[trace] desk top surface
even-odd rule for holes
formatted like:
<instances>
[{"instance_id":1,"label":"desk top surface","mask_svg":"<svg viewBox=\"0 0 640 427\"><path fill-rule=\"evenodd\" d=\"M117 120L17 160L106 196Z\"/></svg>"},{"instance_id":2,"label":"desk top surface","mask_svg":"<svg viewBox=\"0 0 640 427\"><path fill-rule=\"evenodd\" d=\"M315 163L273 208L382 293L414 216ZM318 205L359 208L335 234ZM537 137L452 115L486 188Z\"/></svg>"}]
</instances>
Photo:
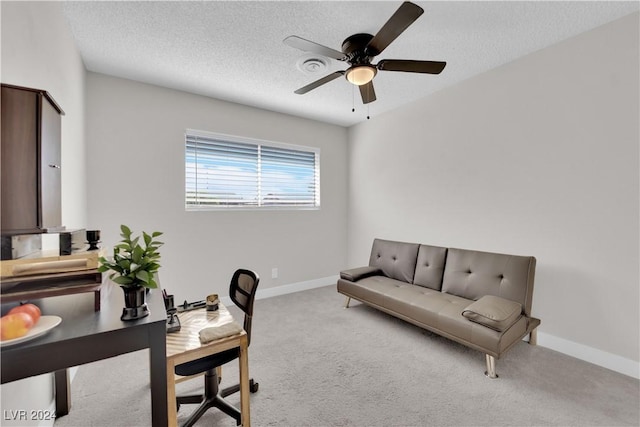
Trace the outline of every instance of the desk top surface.
<instances>
[{"instance_id":1,"label":"desk top surface","mask_svg":"<svg viewBox=\"0 0 640 427\"><path fill-rule=\"evenodd\" d=\"M105 278L101 290L101 311L94 311L94 296L93 292L37 299L32 301L41 309L43 315L55 315L62 318L62 323L44 335L22 343L2 347L0 351L4 353L17 350L24 350L46 346L95 335L142 327L157 322L165 322L166 316L161 288L151 290L147 295L147 302L150 312L149 316L135 321L125 321L119 320L125 303L123 293L119 286ZM3 314L18 303L1 304Z\"/></svg>"},{"instance_id":2,"label":"desk top surface","mask_svg":"<svg viewBox=\"0 0 640 427\"><path fill-rule=\"evenodd\" d=\"M226 307L221 302L217 311L208 311L204 308L182 312L178 314L181 325L180 331L167 334L166 342L168 358L172 356L202 347L199 338L199 333L203 328L210 327L218 327L233 322L234 318ZM245 334L244 330L243 332L237 335Z\"/></svg>"},{"instance_id":3,"label":"desk top surface","mask_svg":"<svg viewBox=\"0 0 640 427\"><path fill-rule=\"evenodd\" d=\"M152 290L146 297L150 313L146 318L125 322L120 319L124 305L123 291L118 286L106 279L101 289L101 311L94 311L94 292L45 298L31 301L40 307L43 315L56 315L62 318L62 322L44 335L23 342L0 347L3 367L0 371L1 383L13 381L111 357L125 353L153 347L153 354L161 354L163 359L165 354L165 335L166 313L161 289ZM3 313L17 303L1 304Z\"/></svg>"}]
</instances>

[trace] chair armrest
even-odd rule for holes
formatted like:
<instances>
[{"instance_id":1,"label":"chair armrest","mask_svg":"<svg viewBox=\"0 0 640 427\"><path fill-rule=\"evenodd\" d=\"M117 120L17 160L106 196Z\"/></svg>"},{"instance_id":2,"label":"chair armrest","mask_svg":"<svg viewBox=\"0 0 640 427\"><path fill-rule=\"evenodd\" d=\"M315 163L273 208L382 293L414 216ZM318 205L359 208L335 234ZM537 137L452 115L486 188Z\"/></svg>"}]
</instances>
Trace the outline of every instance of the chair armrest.
<instances>
[{"instance_id":1,"label":"chair armrest","mask_svg":"<svg viewBox=\"0 0 640 427\"><path fill-rule=\"evenodd\" d=\"M382 271L377 267L365 266L367 267L362 267L345 270L340 272L340 278L347 280L354 282L364 278L376 275L381 275Z\"/></svg>"}]
</instances>

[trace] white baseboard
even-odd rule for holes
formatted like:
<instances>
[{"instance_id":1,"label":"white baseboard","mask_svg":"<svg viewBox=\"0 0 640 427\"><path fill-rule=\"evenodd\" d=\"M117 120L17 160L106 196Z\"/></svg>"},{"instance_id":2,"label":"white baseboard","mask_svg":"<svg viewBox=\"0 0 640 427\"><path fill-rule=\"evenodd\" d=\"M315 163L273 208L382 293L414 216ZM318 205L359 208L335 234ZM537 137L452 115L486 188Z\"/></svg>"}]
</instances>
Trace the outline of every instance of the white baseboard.
<instances>
[{"instance_id":1,"label":"white baseboard","mask_svg":"<svg viewBox=\"0 0 640 427\"><path fill-rule=\"evenodd\" d=\"M548 348L576 358L617 372L640 380L640 363L636 361L629 359L591 347L541 332L538 332L538 345Z\"/></svg>"},{"instance_id":2,"label":"white baseboard","mask_svg":"<svg viewBox=\"0 0 640 427\"><path fill-rule=\"evenodd\" d=\"M262 299L293 293L336 284L339 276L335 275L317 279L289 284L270 288L258 289L256 295L256 299ZM220 297L221 302L226 305L232 305L232 302L228 296Z\"/></svg>"}]
</instances>

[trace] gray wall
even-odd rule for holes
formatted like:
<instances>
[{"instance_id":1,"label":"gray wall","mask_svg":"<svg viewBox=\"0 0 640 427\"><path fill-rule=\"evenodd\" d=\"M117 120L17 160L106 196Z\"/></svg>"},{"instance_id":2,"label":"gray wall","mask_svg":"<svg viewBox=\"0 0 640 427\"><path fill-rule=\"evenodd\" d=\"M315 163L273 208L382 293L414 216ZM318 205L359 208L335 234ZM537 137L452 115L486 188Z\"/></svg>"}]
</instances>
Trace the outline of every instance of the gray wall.
<instances>
[{"instance_id":1,"label":"gray wall","mask_svg":"<svg viewBox=\"0 0 640 427\"><path fill-rule=\"evenodd\" d=\"M64 224L71 228L81 228L85 226L86 213L85 158L85 69L65 20L62 15L60 2L8 2L2 1L0 5L2 24L1 44L2 82L17 85L47 90L66 113L62 118L62 219ZM3 410L51 409L53 394L52 375L44 375L2 385L1 389ZM38 420L14 422L3 416L1 424L5 426L16 425L38 425Z\"/></svg>"},{"instance_id":2,"label":"gray wall","mask_svg":"<svg viewBox=\"0 0 640 427\"><path fill-rule=\"evenodd\" d=\"M236 268L243 267L257 270L261 277L260 290L324 279L328 285L346 261L346 209L347 129L339 127L159 87L88 72L87 85L89 224L103 231L105 246L113 245L119 237L119 225L125 223L137 232L158 230L163 232L161 282L178 301L202 299L209 293L227 294L230 277ZM320 148L321 182L321 208L317 210L270 210L186 212L184 205L184 135L187 128ZM272 268L278 268L278 279L271 279Z\"/></svg>"},{"instance_id":3,"label":"gray wall","mask_svg":"<svg viewBox=\"0 0 640 427\"><path fill-rule=\"evenodd\" d=\"M586 358L606 357L628 374L638 376L639 344L639 156L638 13L533 54L466 81L413 104L349 129L349 219L348 262L351 267L366 264L373 237L378 237L439 245L537 256L538 262L532 314L542 319L540 343Z\"/></svg>"}]
</instances>

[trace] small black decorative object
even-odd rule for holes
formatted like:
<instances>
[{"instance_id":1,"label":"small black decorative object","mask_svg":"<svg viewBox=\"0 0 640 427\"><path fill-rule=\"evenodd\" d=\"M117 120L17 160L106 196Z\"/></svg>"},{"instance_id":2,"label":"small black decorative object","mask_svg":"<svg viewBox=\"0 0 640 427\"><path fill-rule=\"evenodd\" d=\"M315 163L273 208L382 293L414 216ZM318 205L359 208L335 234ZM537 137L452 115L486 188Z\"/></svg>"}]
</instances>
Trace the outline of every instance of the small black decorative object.
<instances>
[{"instance_id":1,"label":"small black decorative object","mask_svg":"<svg viewBox=\"0 0 640 427\"><path fill-rule=\"evenodd\" d=\"M95 250L99 249L98 245L96 244L100 243L100 230L87 230L86 233L86 237L88 242L90 246L87 250Z\"/></svg>"},{"instance_id":2,"label":"small black decorative object","mask_svg":"<svg viewBox=\"0 0 640 427\"><path fill-rule=\"evenodd\" d=\"M173 307L167 310L167 315L166 332L169 333L176 332L180 331L181 327L180 321L177 315L176 316L177 310L175 307Z\"/></svg>"},{"instance_id":3,"label":"small black decorative object","mask_svg":"<svg viewBox=\"0 0 640 427\"><path fill-rule=\"evenodd\" d=\"M182 312L194 310L198 309L203 308L207 305L205 300L196 301L190 303L185 300L183 303L176 307L178 312Z\"/></svg>"},{"instance_id":4,"label":"small black decorative object","mask_svg":"<svg viewBox=\"0 0 640 427\"><path fill-rule=\"evenodd\" d=\"M181 327L180 321L177 315L177 309L174 305L174 295L168 295L164 289L163 294L164 303L167 315L166 332L170 333L179 331Z\"/></svg>"}]
</instances>

